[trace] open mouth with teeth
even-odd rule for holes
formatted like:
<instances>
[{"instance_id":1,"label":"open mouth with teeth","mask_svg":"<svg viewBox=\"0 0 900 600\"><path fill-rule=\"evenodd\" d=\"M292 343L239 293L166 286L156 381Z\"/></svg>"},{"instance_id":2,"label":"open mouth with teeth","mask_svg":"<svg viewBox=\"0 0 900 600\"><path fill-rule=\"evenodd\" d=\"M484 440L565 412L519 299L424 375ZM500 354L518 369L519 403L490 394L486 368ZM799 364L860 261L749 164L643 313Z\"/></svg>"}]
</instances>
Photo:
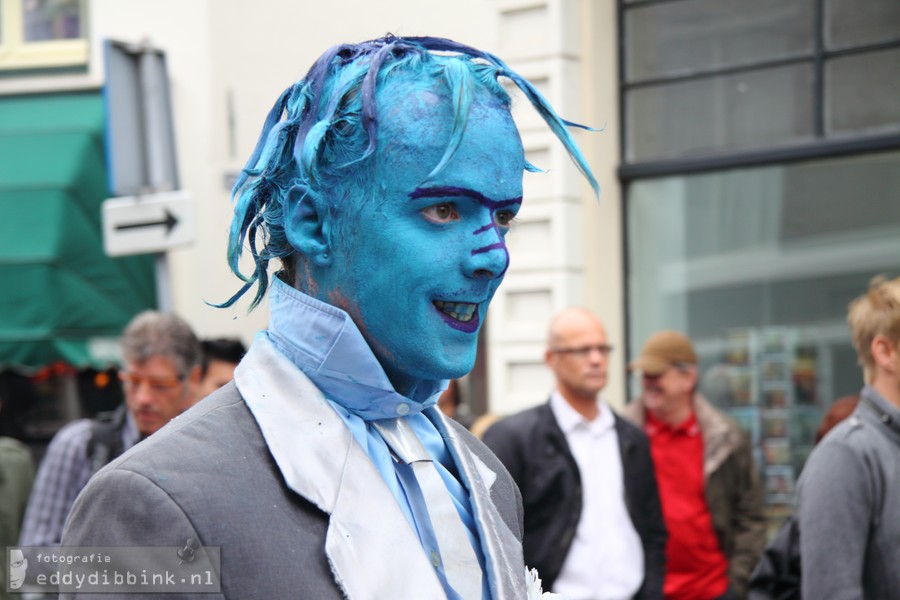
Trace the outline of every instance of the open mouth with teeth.
<instances>
[{"instance_id":1,"label":"open mouth with teeth","mask_svg":"<svg viewBox=\"0 0 900 600\"><path fill-rule=\"evenodd\" d=\"M446 323L455 329L469 333L475 332L478 328L480 322L478 312L478 305L474 303L457 302L453 302L434 300L433 304Z\"/></svg>"}]
</instances>

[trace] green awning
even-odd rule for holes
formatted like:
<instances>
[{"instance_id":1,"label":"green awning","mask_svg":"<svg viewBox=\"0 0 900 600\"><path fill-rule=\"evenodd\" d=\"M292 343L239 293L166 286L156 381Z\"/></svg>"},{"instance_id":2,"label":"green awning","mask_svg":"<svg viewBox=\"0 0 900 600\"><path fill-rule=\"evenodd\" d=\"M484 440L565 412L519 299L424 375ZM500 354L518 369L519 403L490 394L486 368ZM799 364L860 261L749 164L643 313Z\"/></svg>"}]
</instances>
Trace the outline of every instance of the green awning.
<instances>
[{"instance_id":1,"label":"green awning","mask_svg":"<svg viewBox=\"0 0 900 600\"><path fill-rule=\"evenodd\" d=\"M112 259L103 253L100 206L109 196L103 138L103 101L99 92L0 97L0 286L0 369L32 370L60 360L78 367L106 367L115 361L115 340L133 315L155 305L155 286L151 256Z\"/></svg>"}]
</instances>

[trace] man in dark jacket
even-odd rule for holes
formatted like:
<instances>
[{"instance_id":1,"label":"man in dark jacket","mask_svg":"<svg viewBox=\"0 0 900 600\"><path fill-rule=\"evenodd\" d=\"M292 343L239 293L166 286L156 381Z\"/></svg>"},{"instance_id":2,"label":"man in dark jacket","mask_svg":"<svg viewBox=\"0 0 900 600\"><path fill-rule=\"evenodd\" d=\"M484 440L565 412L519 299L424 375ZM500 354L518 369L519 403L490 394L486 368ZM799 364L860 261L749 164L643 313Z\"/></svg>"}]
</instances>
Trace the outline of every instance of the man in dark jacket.
<instances>
[{"instance_id":1,"label":"man in dark jacket","mask_svg":"<svg viewBox=\"0 0 900 600\"><path fill-rule=\"evenodd\" d=\"M638 428L619 418L597 394L606 386L608 357L611 350L602 323L587 310L574 308L559 313L550 325L545 361L556 377L556 387L549 402L502 420L486 432L484 440L507 467L522 492L525 514L524 553L527 566L538 569L545 588L577 600L662 599L666 535L648 440Z\"/></svg>"}]
</instances>

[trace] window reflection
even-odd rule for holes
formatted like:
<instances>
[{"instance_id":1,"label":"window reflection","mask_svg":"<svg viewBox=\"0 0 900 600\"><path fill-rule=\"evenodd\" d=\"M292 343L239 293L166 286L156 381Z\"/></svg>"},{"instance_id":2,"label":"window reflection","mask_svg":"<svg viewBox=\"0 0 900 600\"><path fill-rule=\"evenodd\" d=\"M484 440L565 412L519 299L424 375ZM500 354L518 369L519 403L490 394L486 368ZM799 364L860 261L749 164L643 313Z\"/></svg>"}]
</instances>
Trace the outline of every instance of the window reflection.
<instances>
[{"instance_id":1,"label":"window reflection","mask_svg":"<svg viewBox=\"0 0 900 600\"><path fill-rule=\"evenodd\" d=\"M736 420L750 435L765 486L770 522L775 528L791 510L795 483L813 443L816 427L834 399L857 393L864 383L845 321L847 304L876 274L900 275L900 204L895 191L900 187L900 152L890 152L697 174L643 179L630 183L628 212L630 341L631 354L656 330L672 328L688 333L699 355L701 393ZM640 381L633 380L630 395L639 395Z\"/></svg>"},{"instance_id":2,"label":"window reflection","mask_svg":"<svg viewBox=\"0 0 900 600\"><path fill-rule=\"evenodd\" d=\"M652 3L625 12L626 78L629 82L752 64L764 61L805 55L813 49L813 2L809 0L756 0L752 3L741 0L692 0L676 2Z\"/></svg>"},{"instance_id":3,"label":"window reflection","mask_svg":"<svg viewBox=\"0 0 900 600\"><path fill-rule=\"evenodd\" d=\"M33 42L66 39L76 39L82 37L82 21L81 0L21 0L25 27L25 42Z\"/></svg>"},{"instance_id":4,"label":"window reflection","mask_svg":"<svg viewBox=\"0 0 900 600\"><path fill-rule=\"evenodd\" d=\"M627 161L634 162L676 158L783 145L811 139L813 134L813 72L808 64L791 65L711 78L707 78L636 88L627 92Z\"/></svg>"},{"instance_id":5,"label":"window reflection","mask_svg":"<svg viewBox=\"0 0 900 600\"><path fill-rule=\"evenodd\" d=\"M850 133L860 131L887 132L900 130L900 104L896 101L900 90L900 48L892 48L884 50L856 54L831 59L826 62L826 125L828 133ZM858 92L866 89L864 95Z\"/></svg>"},{"instance_id":6,"label":"window reflection","mask_svg":"<svg viewBox=\"0 0 900 600\"><path fill-rule=\"evenodd\" d=\"M895 0L825 0L825 40L827 49L838 49L866 44L896 40L900 35L900 4Z\"/></svg>"}]
</instances>

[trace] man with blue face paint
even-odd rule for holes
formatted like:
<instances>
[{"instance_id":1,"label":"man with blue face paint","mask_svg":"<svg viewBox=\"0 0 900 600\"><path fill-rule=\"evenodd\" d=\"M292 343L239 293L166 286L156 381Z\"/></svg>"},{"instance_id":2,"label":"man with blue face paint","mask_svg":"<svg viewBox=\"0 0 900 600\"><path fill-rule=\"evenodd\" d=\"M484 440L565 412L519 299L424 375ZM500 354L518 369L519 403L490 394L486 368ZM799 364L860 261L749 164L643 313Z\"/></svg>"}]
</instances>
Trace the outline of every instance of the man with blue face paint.
<instances>
[{"instance_id":1,"label":"man with blue face paint","mask_svg":"<svg viewBox=\"0 0 900 600\"><path fill-rule=\"evenodd\" d=\"M445 39L391 37L333 48L320 57L305 77L284 92L268 116L256 148L235 187L235 212L228 258L233 271L247 283L226 305L256 285L254 306L268 293L272 317L236 370L234 382L217 391L152 438L99 473L77 501L63 539L64 545L125 546L183 546L188 537L222 549L222 596L232 598L523 599L526 585L521 550L522 519L519 492L497 459L473 437L434 408L447 380L464 375L474 365L477 337L488 306L510 263L504 237L522 202L522 174L528 165L499 76L513 80L545 119L596 190L596 183L562 121L534 88L494 56ZM243 275L237 264L246 244L254 261L252 274ZM275 258L282 267L270 282L267 266Z\"/></svg>"}]
</instances>

